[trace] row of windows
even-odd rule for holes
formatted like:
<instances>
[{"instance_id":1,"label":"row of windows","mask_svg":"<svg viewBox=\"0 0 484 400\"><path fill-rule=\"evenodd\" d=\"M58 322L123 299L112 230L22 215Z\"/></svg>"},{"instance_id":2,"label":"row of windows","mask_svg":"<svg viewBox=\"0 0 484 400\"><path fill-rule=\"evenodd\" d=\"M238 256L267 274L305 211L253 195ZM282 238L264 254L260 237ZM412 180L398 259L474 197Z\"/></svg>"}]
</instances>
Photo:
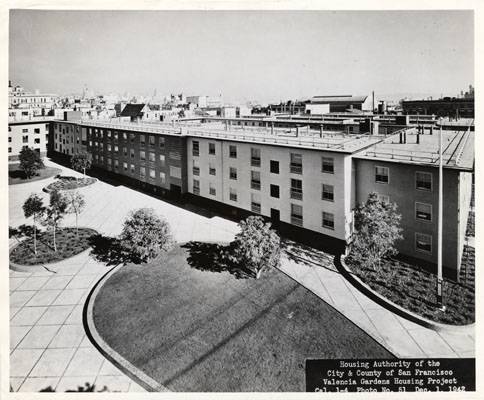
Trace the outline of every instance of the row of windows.
<instances>
[{"instance_id":1,"label":"row of windows","mask_svg":"<svg viewBox=\"0 0 484 400\"><path fill-rule=\"evenodd\" d=\"M432 191L432 174L428 172L417 171L415 175L415 187L419 190ZM375 168L375 182L383 184L389 184L390 180L389 167L377 166Z\"/></svg>"},{"instance_id":2,"label":"row of windows","mask_svg":"<svg viewBox=\"0 0 484 400\"><path fill-rule=\"evenodd\" d=\"M303 226L303 209L302 205L295 204L291 204L291 212L290 216L291 220L291 224L299 226ZM327 212L322 212L322 227L328 229L334 230L334 214ZM257 213L261 213L261 207L260 198L256 193L251 193L251 211ZM237 194L237 189L230 187L229 190L229 197L230 201L237 202L238 197ZM194 178L193 183L193 193L199 196L200 192L200 181ZM209 185L209 195L216 196L216 188L214 184L210 182Z\"/></svg>"},{"instance_id":3,"label":"row of windows","mask_svg":"<svg viewBox=\"0 0 484 400\"><path fill-rule=\"evenodd\" d=\"M297 153L290 153L290 172L296 174L302 174L303 170L302 155ZM330 157L322 157L321 162L321 172L328 173L334 174L334 158ZM251 148L251 152L250 165L254 167L261 167L261 152L259 148ZM200 148L199 141L192 141L192 155L198 157L200 153ZM279 161L270 160L270 172L279 174ZM233 145L229 145L229 158L237 159L237 146ZM215 155L216 150L215 143L209 143L209 155Z\"/></svg>"},{"instance_id":4,"label":"row of windows","mask_svg":"<svg viewBox=\"0 0 484 400\"><path fill-rule=\"evenodd\" d=\"M113 138L115 141L121 138L126 141L128 140L128 133L115 131L111 132L110 130L103 131L96 128L92 129L92 130L88 128L88 135L92 132L91 139L94 139L94 137L103 138L105 132L108 139ZM146 145L146 137L148 137L148 142L149 146L156 146L156 137L153 135L149 135L129 133L129 139L131 143L135 142L136 137L138 137L140 145ZM165 147L165 138L162 136L158 136L158 145L161 149Z\"/></svg>"}]
</instances>

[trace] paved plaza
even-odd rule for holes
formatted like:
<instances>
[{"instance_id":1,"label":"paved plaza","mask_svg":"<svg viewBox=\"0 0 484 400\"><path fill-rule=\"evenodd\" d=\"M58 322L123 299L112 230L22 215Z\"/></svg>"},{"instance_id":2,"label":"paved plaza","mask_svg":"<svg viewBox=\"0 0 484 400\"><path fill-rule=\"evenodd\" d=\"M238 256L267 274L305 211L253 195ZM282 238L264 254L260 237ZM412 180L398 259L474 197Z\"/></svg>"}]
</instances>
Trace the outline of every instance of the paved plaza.
<instances>
[{"instance_id":1,"label":"paved plaza","mask_svg":"<svg viewBox=\"0 0 484 400\"><path fill-rule=\"evenodd\" d=\"M88 339L83 326L82 311L85 300L94 285L110 268L94 260L87 251L71 259L49 266L49 270L30 273L10 271L10 383L14 391L30 392L50 388L60 391L71 390L88 383L96 385L96 390L101 390L104 386L111 391L144 391L141 387L125 375L101 355ZM333 265L333 260L329 257L321 264L284 257L281 270L332 306L361 328L398 357L474 357L474 328L463 329L456 333L439 332L419 326L392 313L366 297L345 280ZM237 230L237 223L218 217L209 218L176 206L123 186L114 186L100 181L79 191L85 195L87 206L79 220L79 225L95 229L102 234L112 236L120 233L124 219L129 211L141 207L152 207L170 223L176 240L181 242L192 241L231 241ZM46 200L49 196L42 192L42 188L52 182L53 178L9 187L9 220L12 227L31 222L25 220L21 206L31 193L40 193ZM63 226L74 226L75 217L70 214L64 221ZM64 174L75 175L80 174L61 166ZM46 165L59 166L47 160ZM15 244L15 239L10 239L10 245Z\"/></svg>"}]
</instances>

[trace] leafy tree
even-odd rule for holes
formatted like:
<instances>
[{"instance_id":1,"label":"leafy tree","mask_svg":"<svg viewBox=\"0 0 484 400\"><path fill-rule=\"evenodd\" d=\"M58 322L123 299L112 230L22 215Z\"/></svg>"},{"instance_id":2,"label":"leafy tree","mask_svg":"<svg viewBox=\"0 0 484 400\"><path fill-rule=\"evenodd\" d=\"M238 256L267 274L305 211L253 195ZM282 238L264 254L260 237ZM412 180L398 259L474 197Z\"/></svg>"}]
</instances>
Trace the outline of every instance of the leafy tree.
<instances>
[{"instance_id":1,"label":"leafy tree","mask_svg":"<svg viewBox=\"0 0 484 400\"><path fill-rule=\"evenodd\" d=\"M124 223L122 232L120 238L122 245L134 260L142 262L148 262L157 256L162 252L169 250L173 243L170 226L166 220L157 216L152 208L141 208L130 213Z\"/></svg>"},{"instance_id":2,"label":"leafy tree","mask_svg":"<svg viewBox=\"0 0 484 400\"><path fill-rule=\"evenodd\" d=\"M28 198L23 205L23 209L25 217L28 218L33 217L34 225L34 232L33 236L34 240L34 252L37 256L37 242L36 238L37 232L37 222L41 220L46 211L42 199L39 195L35 194L31 194Z\"/></svg>"},{"instance_id":3,"label":"leafy tree","mask_svg":"<svg viewBox=\"0 0 484 400\"><path fill-rule=\"evenodd\" d=\"M257 279L260 277L262 271L268 267L277 267L280 262L280 239L277 233L272 229L270 223L265 223L262 217L256 216L251 216L239 223L240 231L235 237L233 244L235 251L235 255L238 259L239 263L244 264L246 268L254 273Z\"/></svg>"},{"instance_id":4,"label":"leafy tree","mask_svg":"<svg viewBox=\"0 0 484 400\"><path fill-rule=\"evenodd\" d=\"M83 195L77 191L70 191L67 196L68 202L69 203L67 211L69 213L74 213L76 218L76 234L78 234L78 217L85 207L86 203Z\"/></svg>"},{"instance_id":5,"label":"leafy tree","mask_svg":"<svg viewBox=\"0 0 484 400\"><path fill-rule=\"evenodd\" d=\"M396 204L388 202L380 201L376 193L370 193L368 198L365 204L360 204L355 211L355 231L351 245L349 257L367 267L371 267L380 266L380 260L385 257L391 256L396 254L395 242L403 238L401 234L402 230L400 226L401 215L397 213L397 208Z\"/></svg>"},{"instance_id":6,"label":"leafy tree","mask_svg":"<svg viewBox=\"0 0 484 400\"><path fill-rule=\"evenodd\" d=\"M24 146L19 154L20 168L24 173L27 179L29 179L35 175L39 169L44 168L43 162L40 156L40 153L31 148Z\"/></svg>"},{"instance_id":7,"label":"leafy tree","mask_svg":"<svg viewBox=\"0 0 484 400\"><path fill-rule=\"evenodd\" d=\"M92 160L92 156L88 153L79 153L81 154L76 154L72 156L71 161L71 165L73 169L79 171L83 171L83 175L85 176L85 174L86 170L91 168Z\"/></svg>"},{"instance_id":8,"label":"leafy tree","mask_svg":"<svg viewBox=\"0 0 484 400\"><path fill-rule=\"evenodd\" d=\"M46 215L44 222L53 232L53 239L54 251L57 252L56 239L56 231L65 215L69 206L69 201L67 197L60 192L55 190L50 193L49 207L47 208Z\"/></svg>"}]
</instances>

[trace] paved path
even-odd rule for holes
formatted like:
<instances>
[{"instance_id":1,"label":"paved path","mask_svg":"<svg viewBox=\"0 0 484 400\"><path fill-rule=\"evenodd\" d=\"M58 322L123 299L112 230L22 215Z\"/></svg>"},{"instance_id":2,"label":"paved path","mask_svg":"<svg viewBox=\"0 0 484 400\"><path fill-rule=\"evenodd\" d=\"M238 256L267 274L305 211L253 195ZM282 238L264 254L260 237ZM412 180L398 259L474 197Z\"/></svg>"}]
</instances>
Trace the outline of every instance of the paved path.
<instances>
[{"instance_id":1,"label":"paved path","mask_svg":"<svg viewBox=\"0 0 484 400\"><path fill-rule=\"evenodd\" d=\"M99 353L86 337L82 323L82 308L87 295L100 277L107 271L106 266L95 261L85 253L51 267L55 272L42 271L35 273L10 272L10 342L11 352L10 367L11 385L14 391L38 391L50 386L57 391L75 389L87 382L96 385L96 391L106 386L110 391L143 391L141 387L124 375ZM372 301L350 285L334 268L332 260L328 258L318 265L284 259L281 269L338 310L397 355L403 357L433 356L438 357L470 357L474 355L474 333L455 334L439 333L419 326L396 316ZM80 189L86 198L87 207L80 217L80 225L93 228L105 235L116 235L120 233L123 221L129 211L141 207L152 207L160 214L165 216L172 227L176 240L231 241L238 228L235 223L218 217L208 218L175 206L123 186L116 187L102 182ZM15 227L23 223L32 223L24 218L21 206L31 192L41 193L42 188L54 180L52 179L9 187L9 197L10 225ZM65 226L74 225L74 216L68 216L64 222ZM76 175L73 171L63 168L65 174ZM47 200L48 194L41 194Z\"/></svg>"}]
</instances>

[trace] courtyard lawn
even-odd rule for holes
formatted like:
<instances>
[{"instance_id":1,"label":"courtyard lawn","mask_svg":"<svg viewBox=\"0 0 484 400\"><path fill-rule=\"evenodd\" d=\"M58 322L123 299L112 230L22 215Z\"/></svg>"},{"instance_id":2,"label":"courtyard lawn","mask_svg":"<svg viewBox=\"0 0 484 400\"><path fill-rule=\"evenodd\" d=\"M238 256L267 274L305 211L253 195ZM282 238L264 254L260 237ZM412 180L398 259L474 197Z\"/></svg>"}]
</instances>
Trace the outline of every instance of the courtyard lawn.
<instances>
[{"instance_id":1,"label":"courtyard lawn","mask_svg":"<svg viewBox=\"0 0 484 400\"><path fill-rule=\"evenodd\" d=\"M78 254L90 247L90 238L97 233L95 230L86 228L79 228L78 235L75 228L60 228L56 234L56 238L57 252L54 251L53 244L53 236L51 232L38 232L37 239L37 256L34 252L33 236L25 239L10 253L10 261L17 264L24 265L34 265L57 262L69 258Z\"/></svg>"},{"instance_id":2,"label":"courtyard lawn","mask_svg":"<svg viewBox=\"0 0 484 400\"><path fill-rule=\"evenodd\" d=\"M9 172L8 170L9 178L9 185L13 185L23 183L27 183L36 181L46 179L61 173L61 169L56 168L48 167L38 170L38 175L34 176L30 179L26 179L24 172L19 169L19 163L14 164L9 164Z\"/></svg>"},{"instance_id":3,"label":"courtyard lawn","mask_svg":"<svg viewBox=\"0 0 484 400\"><path fill-rule=\"evenodd\" d=\"M399 260L383 260L379 270L369 267L364 267L360 264L347 259L347 265L359 278L374 290L393 302L428 319L438 322L455 325L463 325L473 323L475 319L475 251L472 247L464 246L461 269L460 283L444 279L443 285L443 302L446 307L446 312L442 311L436 307L436 297L437 279L436 275Z\"/></svg>"},{"instance_id":4,"label":"courtyard lawn","mask_svg":"<svg viewBox=\"0 0 484 400\"><path fill-rule=\"evenodd\" d=\"M149 264L123 266L108 279L96 297L93 309L94 324L101 337L118 353L156 381L174 391L305 391L305 358L392 358L395 357L364 332L322 300L275 268L265 271L260 279L248 278L227 269L216 255L218 250L216 244L213 253L206 252L208 244L191 244L174 249Z\"/></svg>"}]
</instances>

